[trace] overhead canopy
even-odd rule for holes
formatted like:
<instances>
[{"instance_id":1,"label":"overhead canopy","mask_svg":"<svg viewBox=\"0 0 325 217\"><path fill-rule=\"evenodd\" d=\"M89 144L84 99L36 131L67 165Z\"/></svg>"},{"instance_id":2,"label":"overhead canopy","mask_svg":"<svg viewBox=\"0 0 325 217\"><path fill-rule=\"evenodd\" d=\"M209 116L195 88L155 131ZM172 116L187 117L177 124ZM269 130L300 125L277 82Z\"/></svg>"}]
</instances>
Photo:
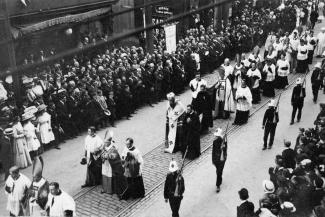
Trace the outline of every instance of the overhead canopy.
<instances>
[{"instance_id":1,"label":"overhead canopy","mask_svg":"<svg viewBox=\"0 0 325 217\"><path fill-rule=\"evenodd\" d=\"M90 11L83 13L78 14L68 15L61 17L54 18L49 20L42 21L37 23L30 24L22 26L14 26L16 27L11 29L13 29L17 28L19 32L19 34L16 33L18 32L12 32L15 39L19 37L21 35L26 35L41 30L58 25L72 23L77 23L86 21L86 20L109 12L112 9L109 7L105 8L103 8Z\"/></svg>"}]
</instances>

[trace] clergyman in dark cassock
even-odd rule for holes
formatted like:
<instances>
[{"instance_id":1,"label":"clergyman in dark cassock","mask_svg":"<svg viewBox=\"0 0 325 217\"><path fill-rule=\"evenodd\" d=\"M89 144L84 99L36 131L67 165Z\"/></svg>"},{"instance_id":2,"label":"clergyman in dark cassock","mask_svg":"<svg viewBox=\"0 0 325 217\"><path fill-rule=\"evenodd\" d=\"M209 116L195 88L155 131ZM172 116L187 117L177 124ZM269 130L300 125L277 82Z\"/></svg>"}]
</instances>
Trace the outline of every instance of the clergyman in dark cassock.
<instances>
[{"instance_id":1,"label":"clergyman in dark cassock","mask_svg":"<svg viewBox=\"0 0 325 217\"><path fill-rule=\"evenodd\" d=\"M195 111L193 110L192 105L188 105L187 107L187 111L184 118L184 133L185 139L184 143L185 147L183 152L185 152L187 146L188 150L188 151L185 157L192 160L200 156L201 152L200 143L200 122L199 117Z\"/></svg>"},{"instance_id":2,"label":"clergyman in dark cassock","mask_svg":"<svg viewBox=\"0 0 325 217\"><path fill-rule=\"evenodd\" d=\"M166 114L166 128L165 139L166 143L165 145L166 147L165 152L170 153L174 153L180 150L183 145L184 139L183 125L183 121L185 113L185 109L181 102L175 99L175 94L171 92L171 93L167 94L167 98L169 102Z\"/></svg>"},{"instance_id":3,"label":"clergyman in dark cassock","mask_svg":"<svg viewBox=\"0 0 325 217\"><path fill-rule=\"evenodd\" d=\"M197 111L199 115L202 115L201 124L201 132L205 132L210 128L208 127L213 127L212 106L212 100L210 94L207 92L206 87L203 83L200 87L201 90L200 91L197 96L196 102L197 104Z\"/></svg>"},{"instance_id":4,"label":"clergyman in dark cassock","mask_svg":"<svg viewBox=\"0 0 325 217\"><path fill-rule=\"evenodd\" d=\"M172 212L172 216L175 217L179 217L179 210L181 202L183 198L183 194L185 190L184 178L182 176L177 165L176 161L170 161L169 172L167 175L164 187L164 196L166 203L169 202Z\"/></svg>"},{"instance_id":5,"label":"clergyman in dark cassock","mask_svg":"<svg viewBox=\"0 0 325 217\"><path fill-rule=\"evenodd\" d=\"M87 164L87 172L85 184L81 186L83 187L87 187L101 184L102 178L102 161L100 157L100 155L101 149L103 145L103 141L102 140L96 133L95 127L90 127L88 130L88 134L86 138L85 139L85 157L82 161L81 164L85 158Z\"/></svg>"},{"instance_id":6,"label":"clergyman in dark cassock","mask_svg":"<svg viewBox=\"0 0 325 217\"><path fill-rule=\"evenodd\" d=\"M274 100L270 100L268 107L269 106L264 115L262 126L262 127L264 130L264 138L263 149L264 151L267 147L268 138L270 135L270 138L268 148L271 149L272 147L275 135L276 128L279 121L279 117L275 103L275 101Z\"/></svg>"},{"instance_id":7,"label":"clergyman in dark cassock","mask_svg":"<svg viewBox=\"0 0 325 217\"><path fill-rule=\"evenodd\" d=\"M224 136L222 134L222 129L220 128L218 128L214 134L215 138L213 142L212 153L212 162L216 168L217 179L216 183L217 189L216 191L218 192L220 191L220 187L222 183L222 177L223 171L227 157L227 141L224 140Z\"/></svg>"}]
</instances>

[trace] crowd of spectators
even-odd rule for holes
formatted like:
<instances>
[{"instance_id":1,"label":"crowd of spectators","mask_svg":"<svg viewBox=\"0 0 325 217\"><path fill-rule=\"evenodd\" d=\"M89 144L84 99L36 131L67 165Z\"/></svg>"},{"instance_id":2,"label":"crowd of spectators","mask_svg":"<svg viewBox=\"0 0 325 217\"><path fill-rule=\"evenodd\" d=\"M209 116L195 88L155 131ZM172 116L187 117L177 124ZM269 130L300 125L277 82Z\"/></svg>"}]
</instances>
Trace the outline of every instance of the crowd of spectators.
<instances>
[{"instance_id":1,"label":"crowd of spectators","mask_svg":"<svg viewBox=\"0 0 325 217\"><path fill-rule=\"evenodd\" d=\"M269 168L269 179L262 182L264 194L259 201L258 208L255 213L251 202L246 206L247 216L290 217L306 217L308 216L321 217L325 216L325 192L324 188L325 184L325 104L320 104L320 111L314 123L315 127L306 129L301 128L294 145L289 141L284 141L285 148L281 154L276 155L275 160L275 166ZM241 189L239 193L241 199L245 202L248 198L248 189ZM238 211L242 213L243 206Z\"/></svg>"},{"instance_id":2,"label":"crowd of spectators","mask_svg":"<svg viewBox=\"0 0 325 217\"><path fill-rule=\"evenodd\" d=\"M33 116L39 116L36 109L42 107L42 113L45 109L51 117L51 125L49 129L53 131L56 145L65 140L76 136L86 130L89 126L104 127L110 124L114 126L115 120L125 117L129 118L136 109L143 105L151 105L164 99L169 92L181 93L198 71L200 74L210 73L220 65L225 57L233 57L238 54L251 50L255 44L262 44L270 31L282 28L286 31L291 31L294 26L293 22L295 17L294 8L301 1L293 0L287 1L284 9L268 8L257 8L252 6L253 1L247 0L245 1L235 1L232 16L227 24L218 29L212 26L204 26L198 23L196 27L188 30L184 38L179 39L176 51L171 53L166 52L162 32L155 36L154 53L149 53L139 46L112 48L107 47L60 60L54 64L46 65L31 72L26 76L22 75L22 91L23 99L22 106L18 107L15 100L12 80L10 76L0 82L0 97L1 105L0 110L1 124L4 128L12 126L13 120L17 121L19 116L23 116L23 120L34 111ZM84 37L82 46L92 43L90 37ZM37 127L37 119L34 117L34 123ZM288 15L291 19L282 20Z\"/></svg>"}]
</instances>

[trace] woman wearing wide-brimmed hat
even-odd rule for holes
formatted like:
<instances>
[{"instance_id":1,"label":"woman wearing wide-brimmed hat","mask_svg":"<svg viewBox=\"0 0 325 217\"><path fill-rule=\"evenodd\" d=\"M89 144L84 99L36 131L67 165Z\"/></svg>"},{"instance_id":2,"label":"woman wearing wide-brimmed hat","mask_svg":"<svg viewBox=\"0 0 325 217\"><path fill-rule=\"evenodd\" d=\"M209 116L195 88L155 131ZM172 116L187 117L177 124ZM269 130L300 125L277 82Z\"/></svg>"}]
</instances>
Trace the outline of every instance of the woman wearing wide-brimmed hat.
<instances>
[{"instance_id":1,"label":"woman wearing wide-brimmed hat","mask_svg":"<svg viewBox=\"0 0 325 217\"><path fill-rule=\"evenodd\" d=\"M36 108L36 111L33 109L24 109L26 110L24 114L22 116L23 127L25 136L27 142L27 146L29 150L30 155L32 160L34 159L34 157L38 155L38 151L40 147L40 143L36 135L36 129L31 120L35 118L35 116L34 115L37 110Z\"/></svg>"},{"instance_id":2,"label":"woman wearing wide-brimmed hat","mask_svg":"<svg viewBox=\"0 0 325 217\"><path fill-rule=\"evenodd\" d=\"M25 168L31 165L32 161L27 146L27 142L25 138L24 131L23 127L20 121L20 117L16 116L13 121L13 128L12 126L13 133L13 149L15 165L16 165L20 168Z\"/></svg>"},{"instance_id":3,"label":"woman wearing wide-brimmed hat","mask_svg":"<svg viewBox=\"0 0 325 217\"><path fill-rule=\"evenodd\" d=\"M36 121L37 123L37 128L39 132L40 136L40 142L45 146L52 142L55 138L52 130L51 121L51 116L46 110L47 106L43 104L42 104L37 108L38 110L38 116Z\"/></svg>"}]
</instances>

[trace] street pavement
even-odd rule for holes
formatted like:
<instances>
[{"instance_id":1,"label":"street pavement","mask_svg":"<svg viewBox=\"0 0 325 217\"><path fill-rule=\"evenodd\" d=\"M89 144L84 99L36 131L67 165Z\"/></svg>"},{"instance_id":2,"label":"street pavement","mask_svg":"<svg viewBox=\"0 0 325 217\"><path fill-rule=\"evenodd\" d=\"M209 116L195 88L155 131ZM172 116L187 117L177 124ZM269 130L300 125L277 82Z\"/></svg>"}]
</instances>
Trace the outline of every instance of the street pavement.
<instances>
[{"instance_id":1,"label":"street pavement","mask_svg":"<svg viewBox=\"0 0 325 217\"><path fill-rule=\"evenodd\" d=\"M146 197L140 200L119 201L115 195L100 194L100 187L80 189L80 186L84 183L86 170L85 166L80 165L80 161L84 153L84 140L86 133L61 145L61 150L53 149L45 152L43 156L45 163L43 176L49 180L59 182L62 189L74 196L77 206L77 214L91 216L113 216L118 215L123 216L127 216L146 207L156 199L160 198L159 191L164 180L168 168L169 162L173 156L180 162L180 154L173 155L163 153L163 142L165 130L165 113L167 105L166 100L151 107L147 106L139 109L131 120L122 120L117 122L117 128L113 128L115 144L120 152L124 147L124 142L127 137L133 137L136 145L144 155L144 179L146 191ZM202 137L201 142L202 150L207 149L211 143L212 139L211 132L218 127L225 127L227 121L217 120L214 123L214 128L210 130L210 133ZM6 199L3 188L3 181L0 185L0 215L8 215L5 209L6 203ZM201 158L192 162L186 161L185 173L187 173L200 162L209 162L210 160L205 160L207 154L203 154ZM191 92L188 90L178 97L185 105L191 103ZM214 83L216 74L210 74L204 77L210 85ZM32 167L20 171L32 179ZM103 139L106 129L98 131L99 136ZM197 177L201 181L208 179L192 175L190 179ZM290 75L290 81L294 81L297 75ZM237 156L238 159L242 157L242 153L237 153L232 156ZM261 105L256 105L252 110L255 111L259 109ZM246 170L247 174L253 175L251 171ZM262 102L266 103L268 99L263 98ZM243 131L248 130L245 125ZM254 140L257 137L249 137ZM146 216L158 216L150 214ZM266 159L272 159L272 156ZM235 117L233 113L232 119ZM208 180L215 180L213 178ZM228 166L224 169L227 170Z\"/></svg>"},{"instance_id":2,"label":"street pavement","mask_svg":"<svg viewBox=\"0 0 325 217\"><path fill-rule=\"evenodd\" d=\"M319 111L319 104L313 104L310 81L310 76L308 76L306 91L307 91L301 122L290 126L291 113L292 109L290 102L293 86L282 94L280 102L280 109L279 111L280 121L276 130L276 135L273 148L270 150L262 151L263 138L262 121L267 105L254 114L247 124L241 127L231 134L228 138L228 158L224 169L223 182L220 193L216 193L216 175L215 168L212 164L211 155L211 148L201 157L205 160L198 161L195 167L184 173L185 185L185 191L180 210L180 216L193 217L231 217L236 216L236 208L240 203L238 192L243 186L250 191L250 200L258 207L258 201L263 195L262 181L269 178L268 172L268 168L274 165L274 159L277 154L281 154L284 148L283 139L290 140L294 146L300 127L308 128L313 127L314 120ZM150 217L155 216L164 217L171 216L171 211L168 203L164 203L163 192L163 186L160 186L159 191L146 209L140 209L131 216L144 217ZM319 102L324 102L325 96L320 90Z\"/></svg>"}]
</instances>

